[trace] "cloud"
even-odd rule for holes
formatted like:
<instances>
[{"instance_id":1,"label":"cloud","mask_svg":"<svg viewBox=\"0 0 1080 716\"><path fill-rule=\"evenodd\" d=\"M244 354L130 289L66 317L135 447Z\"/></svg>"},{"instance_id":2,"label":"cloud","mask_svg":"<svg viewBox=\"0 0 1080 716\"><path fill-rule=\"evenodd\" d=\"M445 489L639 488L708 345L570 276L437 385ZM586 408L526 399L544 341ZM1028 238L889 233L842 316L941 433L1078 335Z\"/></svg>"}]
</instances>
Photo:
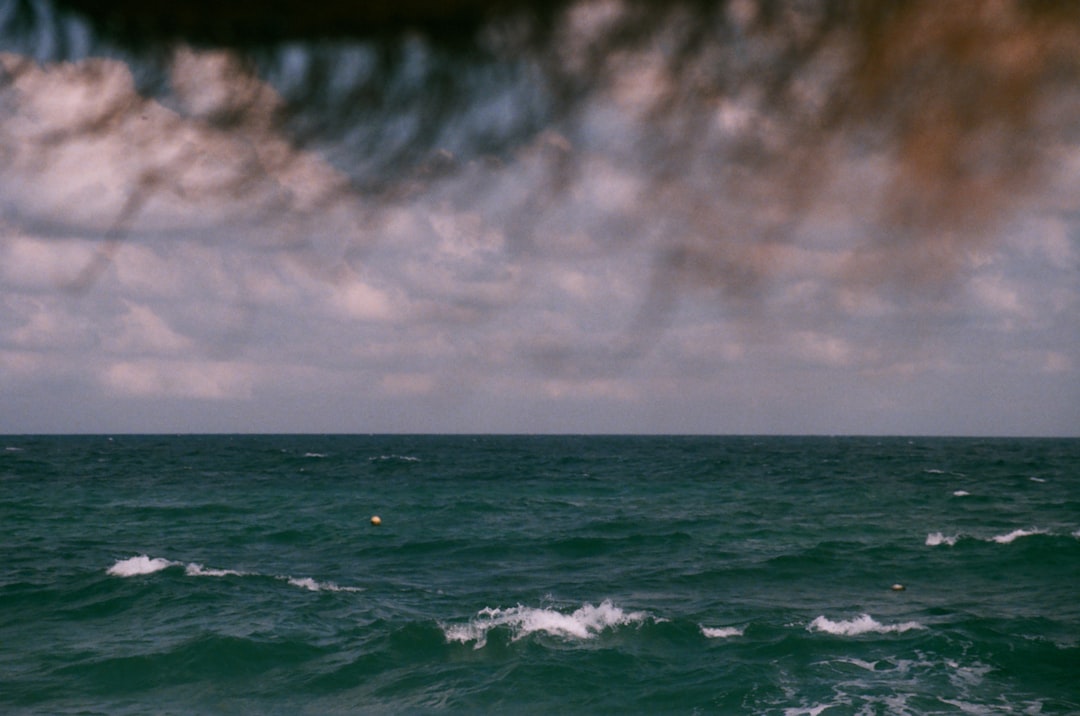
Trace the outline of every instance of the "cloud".
<instances>
[{"instance_id":1,"label":"cloud","mask_svg":"<svg viewBox=\"0 0 1080 716\"><path fill-rule=\"evenodd\" d=\"M80 238L51 238L47 240L26 235L18 229L11 227L0 227L3 234L3 242L0 246L0 254L3 258L0 267L5 285L26 290L51 291L68 284L94 259L96 245Z\"/></svg>"},{"instance_id":2,"label":"cloud","mask_svg":"<svg viewBox=\"0 0 1080 716\"><path fill-rule=\"evenodd\" d=\"M356 278L333 285L329 298L332 304L344 313L347 318L371 321L386 321L394 316L393 301L382 291Z\"/></svg>"},{"instance_id":3,"label":"cloud","mask_svg":"<svg viewBox=\"0 0 1080 716\"><path fill-rule=\"evenodd\" d=\"M192 398L217 401L232 399L247 399L252 397L255 380L253 366L235 362L193 361L124 361L112 364L102 373L101 380L104 387L121 395L142 398Z\"/></svg>"},{"instance_id":4,"label":"cloud","mask_svg":"<svg viewBox=\"0 0 1080 716\"><path fill-rule=\"evenodd\" d=\"M1079 157L1050 108L1057 85L1041 75L1032 79L1032 107L1014 138L980 108L965 126L958 76L920 78L955 61L975 74L973 95L1001 104L995 77L1018 83L1034 28L1008 30L989 14L970 31L995 54L985 77L967 57L917 56L904 46L907 8L880 48L853 45L873 67L856 67L838 35L785 18L772 27L752 12L756 3L730 4L733 39L719 42L682 16L660 12L641 42L599 53L596 41L635 21L624 3L578 4L553 24L554 56L511 45L465 60L428 35L275 46L258 55L171 45L159 86L143 87L146 60L69 57L34 64L18 53L3 53L0 194L0 391L26 394L40 424L88 430L89 417L48 417L46 407L73 395L79 416L116 412L115 424L140 429L132 404L163 417L199 401L247 429L613 430L890 431L906 429L964 430L987 405L981 383L996 380L1004 414L1025 387L1035 386L1057 431L1076 429L1079 343L1075 190L1036 193L1048 144L1020 157L1035 129L1050 129L1066 168ZM945 25L931 33L948 54L962 31L952 13L914 2ZM913 88L926 87L934 120L911 114ZM792 54L792 73L770 90L762 82L785 56ZM784 33L822 30L820 54ZM326 70L327 85L302 94L303 80ZM1004 430L1025 429L1031 413L1014 413ZM854 80L865 94L850 100L838 92ZM1056 45L1035 51L1036 60L1070 52ZM438 86L439 63L459 71ZM935 405L957 405L938 423ZM575 89L564 107L552 96ZM1004 160L1020 156L1015 176Z\"/></svg>"},{"instance_id":5,"label":"cloud","mask_svg":"<svg viewBox=\"0 0 1080 716\"><path fill-rule=\"evenodd\" d=\"M380 379L380 386L383 391L393 396L408 396L425 395L431 393L436 386L437 382L436 378L430 374L414 373L386 373Z\"/></svg>"},{"instance_id":6,"label":"cloud","mask_svg":"<svg viewBox=\"0 0 1080 716\"><path fill-rule=\"evenodd\" d=\"M0 175L6 179L0 202L30 230L121 238L136 230L142 235L210 230L301 254L317 239L355 230L356 212L342 204L347 178L317 155L298 151L267 121L277 100L270 86L246 73L226 53L178 50L173 61L172 94L160 100L137 92L129 66L118 60L96 58L38 65L10 53L0 53L0 66L11 82L4 91L7 113L0 140L9 156ZM243 131L222 122L230 111L244 111ZM319 222L311 222L311 212L319 212Z\"/></svg>"},{"instance_id":7,"label":"cloud","mask_svg":"<svg viewBox=\"0 0 1080 716\"><path fill-rule=\"evenodd\" d=\"M147 306L128 304L127 311L120 319L120 331L104 348L108 352L130 355L166 355L189 352L193 346L191 340L177 333L158 315Z\"/></svg>"}]
</instances>

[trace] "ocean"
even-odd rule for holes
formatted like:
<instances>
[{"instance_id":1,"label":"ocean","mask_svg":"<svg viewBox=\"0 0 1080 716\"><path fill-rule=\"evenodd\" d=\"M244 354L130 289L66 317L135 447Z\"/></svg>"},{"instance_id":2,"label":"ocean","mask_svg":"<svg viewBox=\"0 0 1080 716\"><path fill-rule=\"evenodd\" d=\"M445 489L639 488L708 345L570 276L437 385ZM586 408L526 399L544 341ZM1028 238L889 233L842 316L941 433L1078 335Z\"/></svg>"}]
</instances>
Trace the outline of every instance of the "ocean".
<instances>
[{"instance_id":1,"label":"ocean","mask_svg":"<svg viewBox=\"0 0 1080 716\"><path fill-rule=\"evenodd\" d=\"M1080 440L838 437L369 436L0 436L0 712L7 714L779 714L1080 714Z\"/></svg>"}]
</instances>

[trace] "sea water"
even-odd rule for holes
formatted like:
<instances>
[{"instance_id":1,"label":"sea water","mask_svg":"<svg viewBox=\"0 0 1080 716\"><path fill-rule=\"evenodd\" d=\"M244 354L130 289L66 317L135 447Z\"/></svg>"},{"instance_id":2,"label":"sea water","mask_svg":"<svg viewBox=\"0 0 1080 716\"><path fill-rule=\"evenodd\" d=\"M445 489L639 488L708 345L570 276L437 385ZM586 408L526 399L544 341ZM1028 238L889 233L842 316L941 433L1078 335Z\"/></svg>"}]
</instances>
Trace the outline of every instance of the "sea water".
<instances>
[{"instance_id":1,"label":"sea water","mask_svg":"<svg viewBox=\"0 0 1080 716\"><path fill-rule=\"evenodd\" d=\"M391 436L6 436L0 443L0 710L12 714L672 713L763 714L1080 714L1080 440L903 438Z\"/></svg>"}]
</instances>

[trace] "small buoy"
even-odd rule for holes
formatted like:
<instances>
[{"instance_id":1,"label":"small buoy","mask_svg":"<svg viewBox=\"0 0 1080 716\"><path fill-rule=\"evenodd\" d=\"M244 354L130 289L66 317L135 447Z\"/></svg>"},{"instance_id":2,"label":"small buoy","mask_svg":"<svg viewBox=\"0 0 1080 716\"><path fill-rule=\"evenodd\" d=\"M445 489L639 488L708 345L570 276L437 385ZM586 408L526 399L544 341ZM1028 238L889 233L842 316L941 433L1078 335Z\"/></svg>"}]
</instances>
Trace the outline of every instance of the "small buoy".
<instances>
[{"instance_id":1,"label":"small buoy","mask_svg":"<svg viewBox=\"0 0 1080 716\"><path fill-rule=\"evenodd\" d=\"M903 585L898 583L896 583L892 585L891 589L894 591L903 591L907 588Z\"/></svg>"},{"instance_id":2,"label":"small buoy","mask_svg":"<svg viewBox=\"0 0 1080 716\"><path fill-rule=\"evenodd\" d=\"M370 521L372 525L377 526L381 524L381 518L377 515L371 517Z\"/></svg>"}]
</instances>

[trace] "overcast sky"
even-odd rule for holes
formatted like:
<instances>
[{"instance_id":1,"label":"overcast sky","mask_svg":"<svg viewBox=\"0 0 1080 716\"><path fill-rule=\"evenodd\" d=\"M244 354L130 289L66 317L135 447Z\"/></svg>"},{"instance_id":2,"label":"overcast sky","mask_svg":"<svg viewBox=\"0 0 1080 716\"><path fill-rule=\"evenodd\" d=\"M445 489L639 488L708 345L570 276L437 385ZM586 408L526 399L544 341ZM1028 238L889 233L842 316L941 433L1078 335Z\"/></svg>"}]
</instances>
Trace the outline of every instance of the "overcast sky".
<instances>
[{"instance_id":1,"label":"overcast sky","mask_svg":"<svg viewBox=\"0 0 1080 716\"><path fill-rule=\"evenodd\" d=\"M8 82L0 97L0 433L236 432L677 433L1080 435L1080 148L1055 144L1047 181L1016 206L984 208L995 217L976 230L977 239L954 242L951 233L889 243L881 212L893 191L886 159L833 146L830 173L802 178L816 190L795 221L773 203L787 200L787 189L762 188L691 154L680 171L655 181L638 107L651 91L648 69L587 104L570 125L541 130L496 162L463 161L456 146L439 155L459 164L447 178L418 179L394 194L349 191L346 162L331 146L299 148L270 127L250 122L237 132L206 121L211 108L242 91L255 106L280 101L270 81L248 79L239 90L220 53L184 50L175 57L169 97L138 99L130 66L114 58L25 64L17 51L0 54ZM712 147L761 120L750 105L719 106L702 124ZM103 116L115 106L105 132L72 132L73 120ZM485 117L515 111L496 102Z\"/></svg>"}]
</instances>

